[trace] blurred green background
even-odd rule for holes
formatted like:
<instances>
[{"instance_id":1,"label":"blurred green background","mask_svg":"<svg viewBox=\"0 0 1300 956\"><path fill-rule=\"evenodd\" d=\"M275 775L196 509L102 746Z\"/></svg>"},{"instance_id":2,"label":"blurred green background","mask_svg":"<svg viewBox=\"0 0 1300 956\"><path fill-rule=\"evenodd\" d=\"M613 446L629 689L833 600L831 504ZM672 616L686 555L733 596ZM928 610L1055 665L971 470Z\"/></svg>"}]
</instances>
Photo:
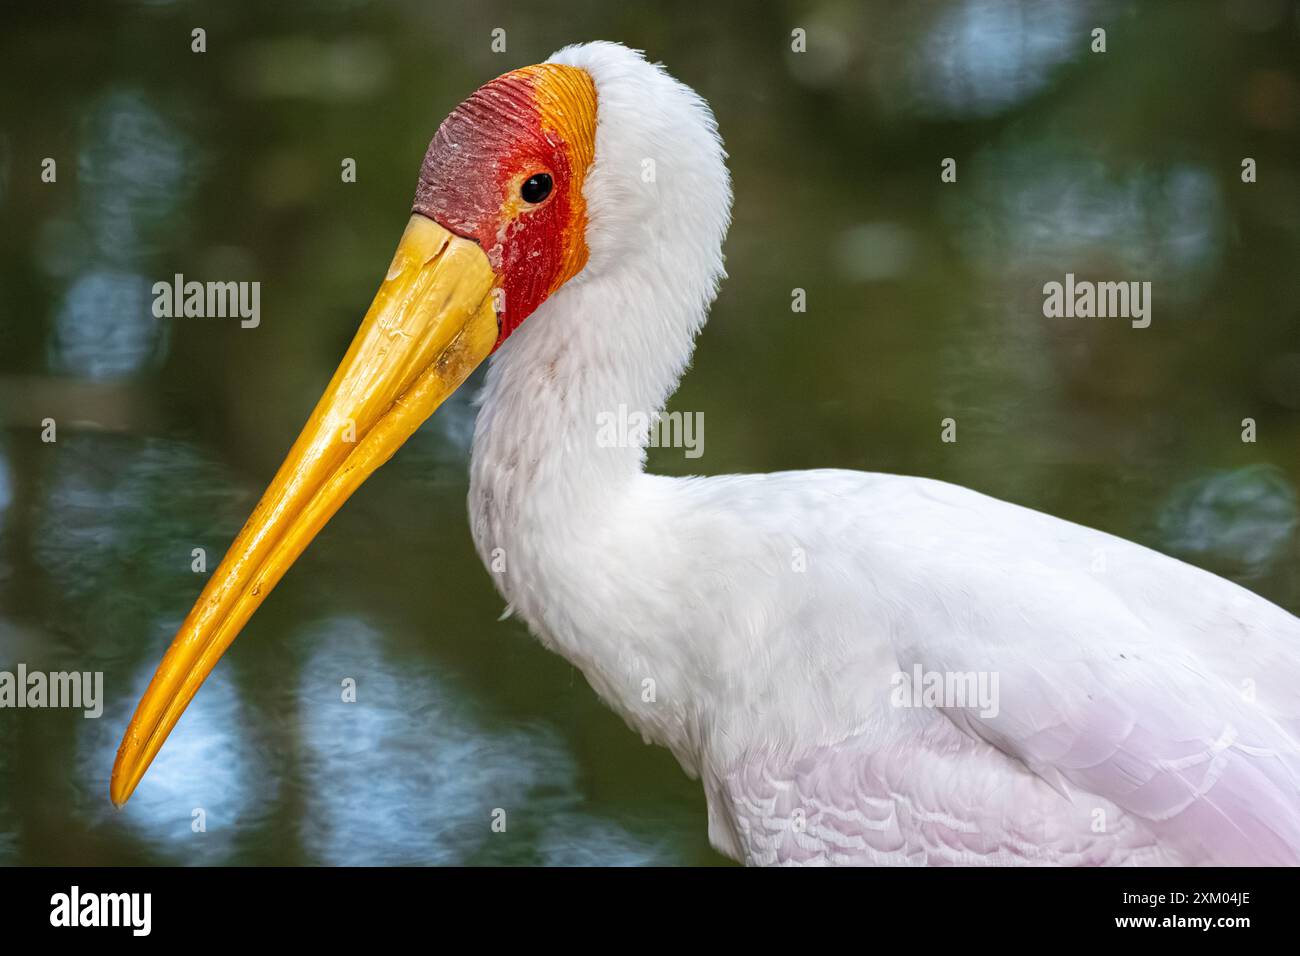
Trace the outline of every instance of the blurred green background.
<instances>
[{"instance_id":1,"label":"blurred green background","mask_svg":"<svg viewBox=\"0 0 1300 956\"><path fill-rule=\"evenodd\" d=\"M673 409L705 413L704 458L656 449L651 465L674 475L838 466L939 477L1139 541L1230 577L1294 612L1300 610L1296 491L1300 461L1300 9L1286 1L1139 3L1045 2L532 3L327 0L319 3L70 3L3 12L0 65L0 670L103 670L107 710L98 721L68 710L0 710L0 863L41 864L216 863L711 863L702 793L665 752L646 747L598 702L580 674L510 621L472 549L464 513L472 410L463 392L349 503L284 581L201 692L126 811L110 809L106 781L125 720L204 579L190 570L192 548L204 547L214 568L320 393L379 282L406 219L422 154L440 119L480 83L580 39L614 39L645 50L712 103L730 154L737 197L725 285ZM1044 319L1041 287L1070 271L1083 278L1153 282L1152 327L1137 331L1122 319ZM243 330L236 319L153 319L150 286L179 272L188 278L261 281L262 326ZM1259 182L1240 182L1241 158L1257 160ZM358 703L339 702L344 677L358 680ZM958 182L940 183L942 158L958 160ZM944 417L958 420L958 443L939 441ZM44 417L59 421L57 444L39 440ZM1107 52L1090 53L1092 28L1107 29ZM807 30L808 53L790 52L792 29ZM207 53L190 52L192 28L207 30ZM806 289L808 312L791 313L791 289ZM43 158L57 159L57 183L40 182ZM343 158L357 160L358 182L340 182ZM488 829L495 807L508 810L506 833ZM506 29L507 53L491 52L491 30ZM1242 418L1257 421L1258 442L1242 443ZM206 810L207 832L191 832L193 809Z\"/></svg>"}]
</instances>

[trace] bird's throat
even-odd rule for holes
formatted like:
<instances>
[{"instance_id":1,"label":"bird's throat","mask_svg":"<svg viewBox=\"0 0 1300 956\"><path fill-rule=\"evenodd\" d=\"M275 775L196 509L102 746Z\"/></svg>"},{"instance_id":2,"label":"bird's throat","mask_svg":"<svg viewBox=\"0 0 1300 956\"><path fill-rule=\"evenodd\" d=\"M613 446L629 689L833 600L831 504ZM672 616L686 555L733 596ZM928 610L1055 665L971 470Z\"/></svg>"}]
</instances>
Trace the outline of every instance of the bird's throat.
<instances>
[{"instance_id":1,"label":"bird's throat","mask_svg":"<svg viewBox=\"0 0 1300 956\"><path fill-rule=\"evenodd\" d=\"M471 466L470 507L472 529L479 552L504 597L543 637L566 626L553 618L566 612L554 596L581 591L597 565L626 540L624 535L643 491L648 422L657 418L676 386L693 350L694 333L704 316L679 316L670 322L655 311L656 296L619 297L617 277L569 286L547 302L493 358L478 415ZM620 300L633 303L613 319L609 303ZM552 604L543 607L541 595L547 595Z\"/></svg>"}]
</instances>

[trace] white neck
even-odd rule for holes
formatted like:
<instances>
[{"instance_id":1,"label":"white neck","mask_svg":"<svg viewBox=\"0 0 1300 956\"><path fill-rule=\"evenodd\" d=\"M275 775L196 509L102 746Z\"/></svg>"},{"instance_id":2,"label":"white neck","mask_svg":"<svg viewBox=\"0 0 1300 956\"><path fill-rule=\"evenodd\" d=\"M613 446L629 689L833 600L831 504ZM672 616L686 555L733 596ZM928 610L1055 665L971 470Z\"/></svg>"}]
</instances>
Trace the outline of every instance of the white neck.
<instances>
[{"instance_id":1,"label":"white neck","mask_svg":"<svg viewBox=\"0 0 1300 956\"><path fill-rule=\"evenodd\" d=\"M648 350L635 339L653 296L617 303L617 283L609 276L562 290L533 315L491 361L476 424L471 475L473 496L489 490L498 498L491 506L499 510L508 502L522 507L526 499L544 491L555 498L539 504L579 514L617 494L643 469L645 436L617 446L597 441L599 417L622 406L651 414L661 409L674 389L694 346L688 336L666 337L658 343L659 361L642 361Z\"/></svg>"},{"instance_id":2,"label":"white neck","mask_svg":"<svg viewBox=\"0 0 1300 956\"><path fill-rule=\"evenodd\" d=\"M605 417L622 418L620 408L653 418L664 408L691 357L695 331L704 321L707 297L664 297L653 272L625 259L625 266L594 276L581 276L545 303L492 358L476 424L470 475L470 510L475 541L488 569L504 564L505 570L495 575L503 595L545 640L569 629L547 616L557 595L555 577L568 569L586 578L591 570L571 566L573 550L593 548L597 536L617 529L611 518L622 511L643 473L648 435L645 429L610 440Z\"/></svg>"},{"instance_id":3,"label":"white neck","mask_svg":"<svg viewBox=\"0 0 1300 956\"><path fill-rule=\"evenodd\" d=\"M662 616L659 556L672 550L673 521L655 496L663 481L644 474L647 429L612 444L600 427L602 416L618 416L620 408L652 418L662 410L685 369L723 273L721 246L730 218L731 191L722 145L707 105L696 94L635 52L610 43L568 47L551 59L589 71L597 91L596 155L585 181L587 266L528 317L492 359L476 425L471 467L470 512L475 544L503 596L540 639L579 667L607 701L616 706L629 700L629 676L653 660L655 675L672 675L685 657L644 624ZM662 728L643 729L648 735L665 736Z\"/></svg>"}]
</instances>

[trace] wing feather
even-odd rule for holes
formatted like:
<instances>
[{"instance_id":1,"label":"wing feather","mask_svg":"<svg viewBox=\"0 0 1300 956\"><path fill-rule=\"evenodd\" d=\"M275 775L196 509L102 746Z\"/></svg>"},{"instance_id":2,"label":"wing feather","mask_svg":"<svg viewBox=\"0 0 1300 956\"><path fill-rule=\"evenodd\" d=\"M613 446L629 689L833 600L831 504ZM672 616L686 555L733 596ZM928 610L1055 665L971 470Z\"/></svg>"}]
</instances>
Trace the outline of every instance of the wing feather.
<instances>
[{"instance_id":1,"label":"wing feather","mask_svg":"<svg viewBox=\"0 0 1300 956\"><path fill-rule=\"evenodd\" d=\"M942 483L916 481L911 507L897 519L918 533L908 542L893 545L888 580L873 576L895 607L907 608L891 630L902 670L918 665L928 672L997 674L1000 700L992 716L970 702L949 702L941 709L961 730L992 744L1050 782L1061 780L1137 816L1189 862L1300 864L1300 748L1295 731L1300 670L1300 620L1227 581L1136 544ZM949 544L941 555L931 545L941 531Z\"/></svg>"}]
</instances>

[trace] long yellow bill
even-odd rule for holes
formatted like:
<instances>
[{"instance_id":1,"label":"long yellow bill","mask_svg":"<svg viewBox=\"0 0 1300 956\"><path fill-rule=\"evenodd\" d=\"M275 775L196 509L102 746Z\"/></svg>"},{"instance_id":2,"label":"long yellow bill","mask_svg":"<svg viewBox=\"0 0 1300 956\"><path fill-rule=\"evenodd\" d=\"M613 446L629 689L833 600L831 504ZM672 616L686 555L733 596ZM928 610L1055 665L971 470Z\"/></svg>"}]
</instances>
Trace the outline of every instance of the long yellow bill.
<instances>
[{"instance_id":1,"label":"long yellow bill","mask_svg":"<svg viewBox=\"0 0 1300 956\"><path fill-rule=\"evenodd\" d=\"M110 785L110 796L118 807L127 801L198 688L271 590L348 497L405 442L491 351L499 335L492 293L497 278L480 247L418 214L411 217L386 276L343 361L266 492L186 618L140 702L119 747Z\"/></svg>"}]
</instances>

